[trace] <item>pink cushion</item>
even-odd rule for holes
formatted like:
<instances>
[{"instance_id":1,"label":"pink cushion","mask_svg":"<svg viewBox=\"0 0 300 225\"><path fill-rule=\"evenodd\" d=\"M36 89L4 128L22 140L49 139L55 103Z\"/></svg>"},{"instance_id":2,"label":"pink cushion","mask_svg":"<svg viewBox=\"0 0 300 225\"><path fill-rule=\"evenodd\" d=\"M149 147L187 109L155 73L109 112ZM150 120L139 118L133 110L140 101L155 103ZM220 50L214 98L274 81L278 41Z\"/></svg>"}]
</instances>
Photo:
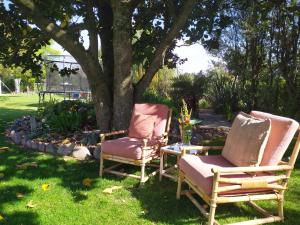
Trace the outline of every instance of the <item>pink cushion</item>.
<instances>
[{"instance_id":1,"label":"pink cushion","mask_svg":"<svg viewBox=\"0 0 300 225\"><path fill-rule=\"evenodd\" d=\"M199 187L208 195L210 195L212 191L213 175L211 171L212 168L217 168L236 167L229 162L223 157L220 155L199 156L191 155L184 155L179 162L179 167L184 173L187 178L192 181L193 184ZM224 194L241 193L248 193L262 191L266 191L266 189L247 189L249 190L243 189L245 190L238 190L227 192L222 193ZM221 177L232 178L242 178L251 177L251 175L243 173L235 174L223 176ZM266 174L260 174L255 177L259 176L263 180L266 176ZM220 186L228 186L228 184L220 183Z\"/></svg>"},{"instance_id":2,"label":"pink cushion","mask_svg":"<svg viewBox=\"0 0 300 225\"><path fill-rule=\"evenodd\" d=\"M153 133L153 138L158 138L162 136L164 134L167 122L168 117L169 109L166 105L160 104L153 104L146 103L142 104L136 104L134 105L133 114L138 113L140 113L146 115L156 115L156 118Z\"/></svg>"},{"instance_id":3,"label":"pink cushion","mask_svg":"<svg viewBox=\"0 0 300 225\"><path fill-rule=\"evenodd\" d=\"M149 139L151 139L153 134L154 126L155 121L157 116L155 115L146 115L138 113L133 113L132 116L129 129L129 133L128 136L130 137L142 139L144 138Z\"/></svg>"},{"instance_id":4,"label":"pink cushion","mask_svg":"<svg viewBox=\"0 0 300 225\"><path fill-rule=\"evenodd\" d=\"M142 140L141 139L126 137L125 137L117 139L104 141L101 146L101 150L105 153L107 153L113 155L127 158L132 159L141 159L142 155L142 151L141 148L143 144ZM146 151L146 157L156 154L156 150L150 151ZM148 141L148 146L156 145L154 144L157 142L152 141Z\"/></svg>"},{"instance_id":5,"label":"pink cushion","mask_svg":"<svg viewBox=\"0 0 300 225\"><path fill-rule=\"evenodd\" d=\"M258 166L261 162L264 151L268 138L270 132L271 122L269 119L259 119L251 116L242 112L241 112L235 118L229 133L226 139L225 145L222 154L223 157L234 165L237 166Z\"/></svg>"},{"instance_id":6,"label":"pink cushion","mask_svg":"<svg viewBox=\"0 0 300 225\"><path fill-rule=\"evenodd\" d=\"M251 114L252 116L265 119L267 118L271 120L271 130L267 144L264 153L261 164L259 164L265 166L270 165L277 165L281 160L283 156L294 136L299 126L298 122L292 119L278 116L267 113L256 111L252 111Z\"/></svg>"}]
</instances>

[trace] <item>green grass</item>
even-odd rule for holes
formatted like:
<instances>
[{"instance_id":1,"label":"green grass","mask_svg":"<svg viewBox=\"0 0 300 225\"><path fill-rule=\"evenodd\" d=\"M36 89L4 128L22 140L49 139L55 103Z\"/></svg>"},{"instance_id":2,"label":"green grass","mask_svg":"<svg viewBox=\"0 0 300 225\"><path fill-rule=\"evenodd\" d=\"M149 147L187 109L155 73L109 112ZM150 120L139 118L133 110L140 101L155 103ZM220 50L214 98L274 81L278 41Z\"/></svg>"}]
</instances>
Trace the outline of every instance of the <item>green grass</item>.
<instances>
[{"instance_id":1,"label":"green grass","mask_svg":"<svg viewBox=\"0 0 300 225\"><path fill-rule=\"evenodd\" d=\"M204 224L205 220L187 198L183 197L178 202L175 198L176 183L165 179L160 183L156 177L147 182L145 186L141 188L137 180L130 178L121 178L105 175L103 179L98 178L98 162L94 161L88 162L64 161L63 158L25 150L11 143L1 133L0 140L0 147L9 147L8 151L0 152L0 173L4 173L4 177L0 179L0 215L4 217L0 224L26 225L45 224L53 225L114 224ZM23 115L33 113L37 106L38 98L34 96L14 96L0 97L0 132L3 133L7 123ZM286 220L284 224L299 224L298 219L300 215L300 194L299 163L290 180L290 189L287 193L286 198L285 210ZM256 216L247 206L238 207L234 205L225 205L217 208L217 218L222 222L233 222ZM16 165L26 162L34 162L38 163L38 168L29 168L25 170L17 170ZM115 185L123 187L110 195L102 193L104 189ZM84 178L92 178L92 186L87 188L81 183ZM27 202L31 201L37 205L33 208L26 208ZM41 189L42 184L50 184L49 188L46 192ZM17 198L17 193L22 193L25 197ZM126 167L126 169L134 170L134 167ZM269 206L268 201L262 205Z\"/></svg>"}]
</instances>

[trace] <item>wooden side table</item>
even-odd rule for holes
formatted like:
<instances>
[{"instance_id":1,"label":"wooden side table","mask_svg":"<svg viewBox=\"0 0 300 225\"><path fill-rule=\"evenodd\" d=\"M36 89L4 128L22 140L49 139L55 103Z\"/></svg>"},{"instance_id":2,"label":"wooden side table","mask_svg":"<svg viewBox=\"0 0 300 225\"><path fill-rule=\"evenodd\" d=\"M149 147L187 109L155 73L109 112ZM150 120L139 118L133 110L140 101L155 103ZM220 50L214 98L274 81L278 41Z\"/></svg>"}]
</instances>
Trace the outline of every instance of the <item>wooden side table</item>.
<instances>
[{"instance_id":1,"label":"wooden side table","mask_svg":"<svg viewBox=\"0 0 300 225\"><path fill-rule=\"evenodd\" d=\"M163 176L171 179L175 181L177 181L177 171L178 165L177 165L181 155L182 151L187 150L188 154L192 154L203 155L207 154L206 148L202 146L192 145L184 145L180 143L175 143L177 144L168 145L160 148L160 164L159 177L159 181L161 181ZM176 157L176 161L175 165L172 165L168 166L167 163L167 157L168 155L172 155Z\"/></svg>"}]
</instances>

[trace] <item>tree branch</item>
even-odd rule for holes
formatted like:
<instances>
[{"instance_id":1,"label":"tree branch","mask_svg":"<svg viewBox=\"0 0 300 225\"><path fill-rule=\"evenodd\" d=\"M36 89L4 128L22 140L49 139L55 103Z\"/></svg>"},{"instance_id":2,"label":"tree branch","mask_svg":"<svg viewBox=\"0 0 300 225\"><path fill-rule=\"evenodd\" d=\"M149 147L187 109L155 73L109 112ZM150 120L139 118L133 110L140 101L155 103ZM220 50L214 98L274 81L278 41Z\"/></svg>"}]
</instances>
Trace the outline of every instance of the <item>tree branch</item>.
<instances>
[{"instance_id":1,"label":"tree branch","mask_svg":"<svg viewBox=\"0 0 300 225\"><path fill-rule=\"evenodd\" d=\"M187 20L193 9L193 7L197 1L198 0L187 0L182 8L181 12L177 18L176 17L172 28L166 34L162 41L156 50L152 61L146 71L143 77L140 79L135 88L135 96L136 100L139 100L142 96L144 92L151 82L156 72L160 69L163 64L163 60L166 52L172 43L172 42L176 37L187 21Z\"/></svg>"},{"instance_id":2,"label":"tree branch","mask_svg":"<svg viewBox=\"0 0 300 225\"><path fill-rule=\"evenodd\" d=\"M32 19L35 24L50 38L54 40L65 48L72 55L76 58L79 58L86 54L86 52L82 44L81 45L77 39L73 36L68 34L66 30L62 29L55 24L56 23L49 20L40 14L40 10L39 9L32 0L16 0L15 3L24 14L31 19Z\"/></svg>"},{"instance_id":3,"label":"tree branch","mask_svg":"<svg viewBox=\"0 0 300 225\"><path fill-rule=\"evenodd\" d=\"M86 24L82 23L74 23L70 24L67 28L67 30L74 31L79 31L87 29Z\"/></svg>"},{"instance_id":4,"label":"tree branch","mask_svg":"<svg viewBox=\"0 0 300 225\"><path fill-rule=\"evenodd\" d=\"M88 0L85 0L87 9L86 14L86 23L88 31L90 45L88 50L92 54L93 58L98 60L98 34L97 30L96 19L95 15L93 11L93 5L92 1Z\"/></svg>"},{"instance_id":5,"label":"tree branch","mask_svg":"<svg viewBox=\"0 0 300 225\"><path fill-rule=\"evenodd\" d=\"M137 7L138 4L142 2L141 0L131 0L131 8L133 8Z\"/></svg>"}]
</instances>

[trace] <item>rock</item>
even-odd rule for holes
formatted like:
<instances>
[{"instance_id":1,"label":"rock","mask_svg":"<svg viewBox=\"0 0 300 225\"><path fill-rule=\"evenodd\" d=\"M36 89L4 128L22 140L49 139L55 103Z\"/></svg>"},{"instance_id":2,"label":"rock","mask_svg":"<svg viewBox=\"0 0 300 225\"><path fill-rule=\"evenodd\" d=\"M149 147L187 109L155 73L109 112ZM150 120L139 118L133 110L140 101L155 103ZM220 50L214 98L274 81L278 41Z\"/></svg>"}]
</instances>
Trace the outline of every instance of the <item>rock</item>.
<instances>
[{"instance_id":1,"label":"rock","mask_svg":"<svg viewBox=\"0 0 300 225\"><path fill-rule=\"evenodd\" d=\"M11 130L9 136L13 141L16 133L16 131L15 130Z\"/></svg>"},{"instance_id":2,"label":"rock","mask_svg":"<svg viewBox=\"0 0 300 225\"><path fill-rule=\"evenodd\" d=\"M21 138L22 138L20 133L19 132L15 132L15 134L13 140L16 144L20 144L21 142Z\"/></svg>"},{"instance_id":3,"label":"rock","mask_svg":"<svg viewBox=\"0 0 300 225\"><path fill-rule=\"evenodd\" d=\"M72 153L72 156L79 160L85 160L91 157L91 154L87 147L83 146L75 146L75 147Z\"/></svg>"},{"instance_id":4,"label":"rock","mask_svg":"<svg viewBox=\"0 0 300 225\"><path fill-rule=\"evenodd\" d=\"M31 148L35 150L38 150L39 146L39 144L35 141L31 141Z\"/></svg>"},{"instance_id":5,"label":"rock","mask_svg":"<svg viewBox=\"0 0 300 225\"><path fill-rule=\"evenodd\" d=\"M46 143L42 142L39 142L38 145L38 150L44 152L46 148Z\"/></svg>"},{"instance_id":6,"label":"rock","mask_svg":"<svg viewBox=\"0 0 300 225\"><path fill-rule=\"evenodd\" d=\"M100 159L101 147L102 146L98 146L94 149L93 153L93 157L96 159Z\"/></svg>"},{"instance_id":7,"label":"rock","mask_svg":"<svg viewBox=\"0 0 300 225\"><path fill-rule=\"evenodd\" d=\"M36 117L30 117L30 126L31 132L34 132L37 128L37 122L35 118Z\"/></svg>"},{"instance_id":8,"label":"rock","mask_svg":"<svg viewBox=\"0 0 300 225\"><path fill-rule=\"evenodd\" d=\"M32 141L31 140L27 140L26 142L26 146L27 148L31 148L32 146Z\"/></svg>"},{"instance_id":9,"label":"rock","mask_svg":"<svg viewBox=\"0 0 300 225\"><path fill-rule=\"evenodd\" d=\"M23 147L26 147L27 139L28 138L24 137L21 139L21 143Z\"/></svg>"},{"instance_id":10,"label":"rock","mask_svg":"<svg viewBox=\"0 0 300 225\"><path fill-rule=\"evenodd\" d=\"M57 154L62 155L70 155L72 152L75 146L75 144L74 143L71 143L67 144L62 144L58 147Z\"/></svg>"},{"instance_id":11,"label":"rock","mask_svg":"<svg viewBox=\"0 0 300 225\"><path fill-rule=\"evenodd\" d=\"M45 151L52 154L56 154L57 152L57 148L54 144L50 143L49 142L46 146L46 150Z\"/></svg>"}]
</instances>

